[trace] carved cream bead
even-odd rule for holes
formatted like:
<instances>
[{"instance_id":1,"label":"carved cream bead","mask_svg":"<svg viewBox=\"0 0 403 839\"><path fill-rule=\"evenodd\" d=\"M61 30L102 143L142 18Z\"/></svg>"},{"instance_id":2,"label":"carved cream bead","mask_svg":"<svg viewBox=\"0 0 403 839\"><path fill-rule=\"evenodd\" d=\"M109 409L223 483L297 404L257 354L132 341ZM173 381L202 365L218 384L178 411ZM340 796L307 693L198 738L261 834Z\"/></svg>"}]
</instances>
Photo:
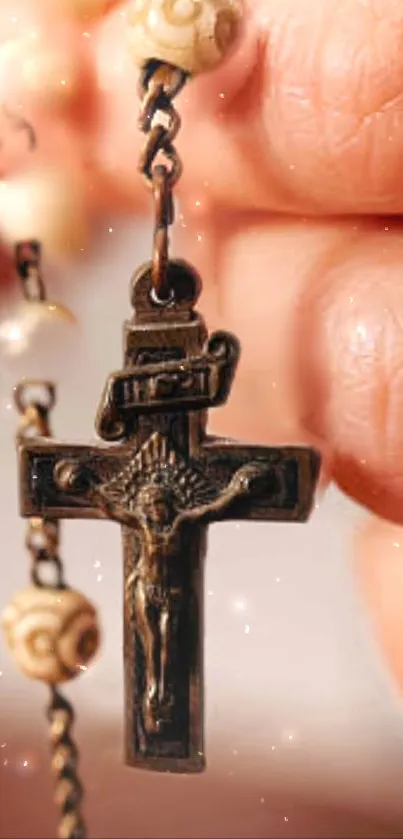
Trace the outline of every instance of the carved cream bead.
<instances>
[{"instance_id":1,"label":"carved cream bead","mask_svg":"<svg viewBox=\"0 0 403 839\"><path fill-rule=\"evenodd\" d=\"M198 74L214 68L224 60L235 43L239 31L242 14L241 0L134 0L127 12L127 19L129 26L129 50L136 63L141 66L151 59L157 59L174 65L191 74Z\"/></svg>"},{"instance_id":2,"label":"carved cream bead","mask_svg":"<svg viewBox=\"0 0 403 839\"><path fill-rule=\"evenodd\" d=\"M72 589L59 590L50 588L39 588L32 586L17 593L3 612L2 624L6 640L18 666L26 676L51 684L55 684L71 680L83 670L98 650L100 641L100 633L95 608L83 595Z\"/></svg>"}]
</instances>

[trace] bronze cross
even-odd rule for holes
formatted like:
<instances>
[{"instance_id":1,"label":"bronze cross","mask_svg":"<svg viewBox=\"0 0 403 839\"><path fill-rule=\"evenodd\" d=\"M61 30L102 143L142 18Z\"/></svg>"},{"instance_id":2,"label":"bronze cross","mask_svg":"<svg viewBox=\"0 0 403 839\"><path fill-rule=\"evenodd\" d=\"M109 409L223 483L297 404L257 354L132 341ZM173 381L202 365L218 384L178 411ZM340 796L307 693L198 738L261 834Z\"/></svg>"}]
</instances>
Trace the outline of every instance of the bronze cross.
<instances>
[{"instance_id":1,"label":"bronze cross","mask_svg":"<svg viewBox=\"0 0 403 839\"><path fill-rule=\"evenodd\" d=\"M169 267L175 295L168 306L153 299L149 265L141 269L132 281L133 318L124 327L125 367L108 378L96 419L97 434L109 445L68 445L50 440L25 442L20 449L21 485L21 509L24 517L110 519L122 524L124 559L124 632L126 759L129 764L163 771L196 772L204 769L203 734L203 562L207 524L222 519L305 522L311 509L320 466L320 456L312 449L295 447L273 448L243 445L206 434L207 408L222 404L228 396L239 355L239 345L232 335L218 331L208 338L203 320L193 308L199 293L199 279L185 263L173 262Z\"/></svg>"}]
</instances>

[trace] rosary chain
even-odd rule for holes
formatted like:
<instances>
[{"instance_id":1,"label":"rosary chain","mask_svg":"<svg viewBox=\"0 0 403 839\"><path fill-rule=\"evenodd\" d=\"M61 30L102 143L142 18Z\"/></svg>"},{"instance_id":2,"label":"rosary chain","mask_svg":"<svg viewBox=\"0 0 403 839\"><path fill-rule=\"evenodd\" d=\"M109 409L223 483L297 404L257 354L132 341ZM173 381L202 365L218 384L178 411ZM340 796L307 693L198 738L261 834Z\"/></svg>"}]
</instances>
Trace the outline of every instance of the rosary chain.
<instances>
[{"instance_id":1,"label":"rosary chain","mask_svg":"<svg viewBox=\"0 0 403 839\"><path fill-rule=\"evenodd\" d=\"M55 800L61 811L58 835L60 839L86 839L86 828L81 812L83 789L77 774L78 751L72 739L71 733L74 721L74 714L72 706L55 685L50 685L51 694L47 714L50 725L51 759L52 770L56 778L55 793ZM58 521L39 518L30 518L26 538L26 545L31 557L31 580L34 585L41 588L50 586L57 590L66 589L62 562L59 553L60 526ZM15 388L15 403L20 416L20 421L17 433L17 443L34 438L51 436L49 415L55 403L55 388L51 382L36 380L24 380ZM53 579L51 583L42 578L43 567L53 570Z\"/></svg>"},{"instance_id":2,"label":"rosary chain","mask_svg":"<svg viewBox=\"0 0 403 839\"><path fill-rule=\"evenodd\" d=\"M41 247L39 242L32 240L17 243L15 247L15 259L16 267L21 283L22 292L24 299L30 302L42 302L46 300L46 288L40 271Z\"/></svg>"},{"instance_id":3,"label":"rosary chain","mask_svg":"<svg viewBox=\"0 0 403 839\"><path fill-rule=\"evenodd\" d=\"M71 735L74 722L74 712L72 706L61 693L56 686L51 686L51 697L47 714L50 725L50 737L52 756L52 770L56 779L55 798L56 804L60 807L62 815L59 824L58 839L86 839L86 827L81 812L81 807L83 796L83 789L77 774L78 752Z\"/></svg>"},{"instance_id":4,"label":"rosary chain","mask_svg":"<svg viewBox=\"0 0 403 839\"><path fill-rule=\"evenodd\" d=\"M52 383L34 380L24 380L15 388L15 403L20 415L20 420L17 436L18 443L28 439L51 436L51 430L49 420L49 414L55 404L55 390ZM31 556L31 579L34 585L40 587L47 586L48 582L42 579L42 570L45 566L53 572L54 577L52 584L57 588L65 588L63 568L59 553L59 537L60 527L58 521L39 518L31 518L28 523L26 538L26 546Z\"/></svg>"},{"instance_id":5,"label":"rosary chain","mask_svg":"<svg viewBox=\"0 0 403 839\"><path fill-rule=\"evenodd\" d=\"M148 136L139 159L138 167L153 192L155 207L155 221L152 269L152 283L156 299L163 303L170 302L172 295L167 275L169 240L168 231L174 220L173 189L182 174L182 164L174 143L181 125L181 119L173 104L173 100L180 92L187 80L188 74L176 67L159 62L150 62L143 72L140 82L141 104L139 118L139 126L142 132Z\"/></svg>"}]
</instances>

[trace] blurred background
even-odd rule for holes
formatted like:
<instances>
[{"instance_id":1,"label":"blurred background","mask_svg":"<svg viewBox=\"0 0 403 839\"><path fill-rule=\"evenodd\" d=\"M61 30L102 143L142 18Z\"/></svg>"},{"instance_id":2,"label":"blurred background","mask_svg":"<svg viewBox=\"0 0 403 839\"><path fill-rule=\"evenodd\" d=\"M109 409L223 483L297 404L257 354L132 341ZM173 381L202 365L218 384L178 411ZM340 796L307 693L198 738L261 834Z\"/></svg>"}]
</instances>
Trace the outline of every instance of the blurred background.
<instances>
[{"instance_id":1,"label":"blurred background","mask_svg":"<svg viewBox=\"0 0 403 839\"><path fill-rule=\"evenodd\" d=\"M208 767L203 777L172 777L143 773L123 766L122 565L119 527L111 523L71 522L64 524L62 552L68 581L95 601L100 611L105 635L102 654L93 669L65 690L77 710L76 736L81 753L81 771L86 790L86 813L91 837L289 837L295 839L305 837L403 837L403 720L401 704L371 633L371 627L356 585L349 551L352 530L360 526L361 512L332 489L320 503L308 525L221 524L211 528L206 569L206 748ZM0 373L0 507L1 511L0 608L28 579L27 557L24 550L24 524L18 517L16 461L14 443L16 417L10 393L17 377L29 371L57 378L58 402L53 421L55 436L74 441L94 439L93 422L105 377L121 363L121 323L130 313L128 286L132 270L149 256L150 230L111 221L100 233L98 250L91 262L46 275L49 295L70 306L79 318L79 328L39 348L18 362L2 359ZM0 639L0 837L54 837L56 816L52 799L45 714L46 690L17 673ZM32 358L39 369L31 370Z\"/></svg>"}]
</instances>

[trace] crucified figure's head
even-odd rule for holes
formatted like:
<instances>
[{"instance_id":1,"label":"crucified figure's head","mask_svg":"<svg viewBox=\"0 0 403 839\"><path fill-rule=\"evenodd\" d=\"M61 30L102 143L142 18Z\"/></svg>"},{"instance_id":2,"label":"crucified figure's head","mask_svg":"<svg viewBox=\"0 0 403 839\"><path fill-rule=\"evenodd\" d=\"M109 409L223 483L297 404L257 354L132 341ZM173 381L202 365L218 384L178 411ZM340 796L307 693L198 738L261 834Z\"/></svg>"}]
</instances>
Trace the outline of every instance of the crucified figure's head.
<instances>
[{"instance_id":1,"label":"crucified figure's head","mask_svg":"<svg viewBox=\"0 0 403 839\"><path fill-rule=\"evenodd\" d=\"M162 527L172 524L177 514L177 500L173 491L166 485L149 483L144 485L138 496L137 505L151 522Z\"/></svg>"}]
</instances>

